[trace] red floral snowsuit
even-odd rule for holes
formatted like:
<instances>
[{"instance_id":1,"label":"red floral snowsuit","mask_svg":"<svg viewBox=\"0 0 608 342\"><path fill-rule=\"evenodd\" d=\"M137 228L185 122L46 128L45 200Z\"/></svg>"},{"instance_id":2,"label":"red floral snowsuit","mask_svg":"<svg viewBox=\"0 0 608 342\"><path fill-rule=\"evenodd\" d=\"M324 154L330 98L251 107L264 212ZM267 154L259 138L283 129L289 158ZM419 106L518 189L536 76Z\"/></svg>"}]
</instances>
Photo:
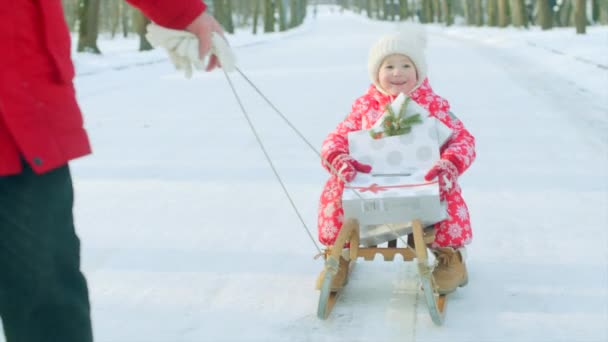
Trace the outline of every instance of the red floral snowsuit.
<instances>
[{"instance_id":1,"label":"red floral snowsuit","mask_svg":"<svg viewBox=\"0 0 608 342\"><path fill-rule=\"evenodd\" d=\"M453 130L453 135L441 148L441 158L450 160L456 167L460 175L469 167L475 158L475 143L474 138L466 129L461 122L449 113L449 102L434 93L427 79L420 86L409 95L414 101ZM386 104L393 101L394 97L380 93L373 84L366 94L357 99L353 104L351 112L324 141L321 151L321 155L324 160L329 156L337 152L349 153L347 136L348 132L371 128L378 119L384 113ZM460 247L471 242L472 233L468 211L467 207L461 195L461 188L457 185L447 198L449 218L436 224L436 238L431 247ZM344 220L341 197L344 189L344 184L336 175L332 174L326 183L321 195L318 213L318 227L319 241L325 245L333 245ZM322 163L325 168L330 169Z\"/></svg>"}]
</instances>

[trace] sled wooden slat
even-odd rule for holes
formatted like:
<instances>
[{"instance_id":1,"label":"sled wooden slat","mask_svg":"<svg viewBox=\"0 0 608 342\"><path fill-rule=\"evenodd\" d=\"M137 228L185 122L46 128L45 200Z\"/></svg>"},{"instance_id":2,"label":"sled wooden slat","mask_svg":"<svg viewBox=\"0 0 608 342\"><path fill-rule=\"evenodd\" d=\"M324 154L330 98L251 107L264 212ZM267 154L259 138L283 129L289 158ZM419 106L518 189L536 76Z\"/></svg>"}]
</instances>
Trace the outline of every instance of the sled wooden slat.
<instances>
[{"instance_id":1,"label":"sled wooden slat","mask_svg":"<svg viewBox=\"0 0 608 342\"><path fill-rule=\"evenodd\" d=\"M401 254L404 261L410 261L414 259L416 255L413 249L409 248L399 248L377 247L373 248L369 247L359 247L358 257L362 258L367 261L372 261L375 257L378 254L382 255L385 261L393 261L397 254Z\"/></svg>"}]
</instances>

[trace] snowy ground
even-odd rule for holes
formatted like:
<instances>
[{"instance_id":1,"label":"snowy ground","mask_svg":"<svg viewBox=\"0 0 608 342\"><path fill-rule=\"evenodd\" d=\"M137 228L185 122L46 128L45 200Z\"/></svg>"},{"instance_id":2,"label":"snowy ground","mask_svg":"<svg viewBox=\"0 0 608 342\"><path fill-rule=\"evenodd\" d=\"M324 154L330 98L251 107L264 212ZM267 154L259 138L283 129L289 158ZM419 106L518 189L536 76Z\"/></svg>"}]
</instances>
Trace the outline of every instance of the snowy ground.
<instances>
[{"instance_id":1,"label":"snowy ground","mask_svg":"<svg viewBox=\"0 0 608 342\"><path fill-rule=\"evenodd\" d=\"M434 327L417 285L415 263L359 262L347 289L327 322L315 318L318 294L312 287L323 262L312 258L317 251L282 192L235 101L222 72L200 74L188 81L174 71L161 51L135 53L136 40L101 41L104 57L76 55L77 89L95 154L72 163L76 193L76 222L82 242L83 265L90 287L96 340L102 342L261 341L608 341L608 46L608 27L591 27L587 36L575 36L574 29L545 31L429 27L429 77L436 91L450 101L453 109L477 139L478 160L460 180L470 209L475 237L469 251L470 284L449 297L446 325ZM262 37L241 33L231 37L241 68L316 147L347 113L351 104L368 86L366 61L369 45L380 35L390 31L395 24L371 22L365 18L324 12L293 32ZM237 75L233 75L250 115L309 229L316 238L316 202L327 175L316 157Z\"/></svg>"}]
</instances>

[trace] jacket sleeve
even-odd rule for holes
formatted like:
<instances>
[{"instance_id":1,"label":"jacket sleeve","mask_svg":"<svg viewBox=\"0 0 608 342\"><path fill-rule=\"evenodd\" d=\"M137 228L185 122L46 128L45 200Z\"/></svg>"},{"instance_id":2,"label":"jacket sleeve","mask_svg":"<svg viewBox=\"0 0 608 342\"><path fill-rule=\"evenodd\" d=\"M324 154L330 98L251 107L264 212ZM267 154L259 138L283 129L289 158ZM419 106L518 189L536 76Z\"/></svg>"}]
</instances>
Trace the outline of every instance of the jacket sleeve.
<instances>
[{"instance_id":1,"label":"jacket sleeve","mask_svg":"<svg viewBox=\"0 0 608 342\"><path fill-rule=\"evenodd\" d=\"M147 17L157 24L168 28L177 29L183 29L187 26L197 17L206 10L206 4L200 0L126 0L127 2L141 10Z\"/></svg>"},{"instance_id":2,"label":"jacket sleeve","mask_svg":"<svg viewBox=\"0 0 608 342\"><path fill-rule=\"evenodd\" d=\"M475 139L465 127L462 123L453 113L449 112L449 115L445 115L443 118L439 118L441 121L453 130L453 134L450 138L441 148L441 158L449 160L457 167L459 174L464 173L469 167L475 159L476 155L475 148Z\"/></svg>"},{"instance_id":3,"label":"jacket sleeve","mask_svg":"<svg viewBox=\"0 0 608 342\"><path fill-rule=\"evenodd\" d=\"M332 159L338 154L349 154L347 135L350 132L360 130L362 127L362 115L368 111L370 107L369 103L363 96L354 102L350 113L333 131L328 134L322 145L321 152L321 163L325 169L331 172L329 167L325 161Z\"/></svg>"}]
</instances>

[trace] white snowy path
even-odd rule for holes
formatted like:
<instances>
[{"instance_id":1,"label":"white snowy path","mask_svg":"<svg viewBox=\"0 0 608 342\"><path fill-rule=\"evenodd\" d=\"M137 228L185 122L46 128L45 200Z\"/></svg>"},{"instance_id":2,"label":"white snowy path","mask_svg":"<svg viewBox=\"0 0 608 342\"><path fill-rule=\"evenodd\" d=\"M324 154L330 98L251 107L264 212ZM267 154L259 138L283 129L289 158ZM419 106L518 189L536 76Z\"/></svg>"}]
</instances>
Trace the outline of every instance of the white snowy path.
<instances>
[{"instance_id":1,"label":"white snowy path","mask_svg":"<svg viewBox=\"0 0 608 342\"><path fill-rule=\"evenodd\" d=\"M528 44L523 51L454 30L431 27L429 37L430 80L436 91L451 102L453 110L477 138L478 159L461 181L470 210L475 234L469 253L470 284L449 297L446 325L434 327L417 285L415 263L359 261L344 295L327 321L320 321L315 316L318 294L312 287L323 262L312 258L317 251L290 206L247 125L221 72L201 75L185 81L167 62L79 76L76 83L95 154L73 163L76 193L76 222L82 242L83 267L89 282L96 342L267 341L608 341L608 179L607 98L596 85L608 86L607 70L563 55L555 55ZM292 33L255 44L235 43L240 67L316 147L348 112L352 101L367 89L366 57L370 43L393 26L346 15L326 15ZM316 157L236 75L232 75L282 177L316 239L316 203L326 175ZM588 83L557 70L570 67L580 75L596 75Z\"/></svg>"}]
</instances>

